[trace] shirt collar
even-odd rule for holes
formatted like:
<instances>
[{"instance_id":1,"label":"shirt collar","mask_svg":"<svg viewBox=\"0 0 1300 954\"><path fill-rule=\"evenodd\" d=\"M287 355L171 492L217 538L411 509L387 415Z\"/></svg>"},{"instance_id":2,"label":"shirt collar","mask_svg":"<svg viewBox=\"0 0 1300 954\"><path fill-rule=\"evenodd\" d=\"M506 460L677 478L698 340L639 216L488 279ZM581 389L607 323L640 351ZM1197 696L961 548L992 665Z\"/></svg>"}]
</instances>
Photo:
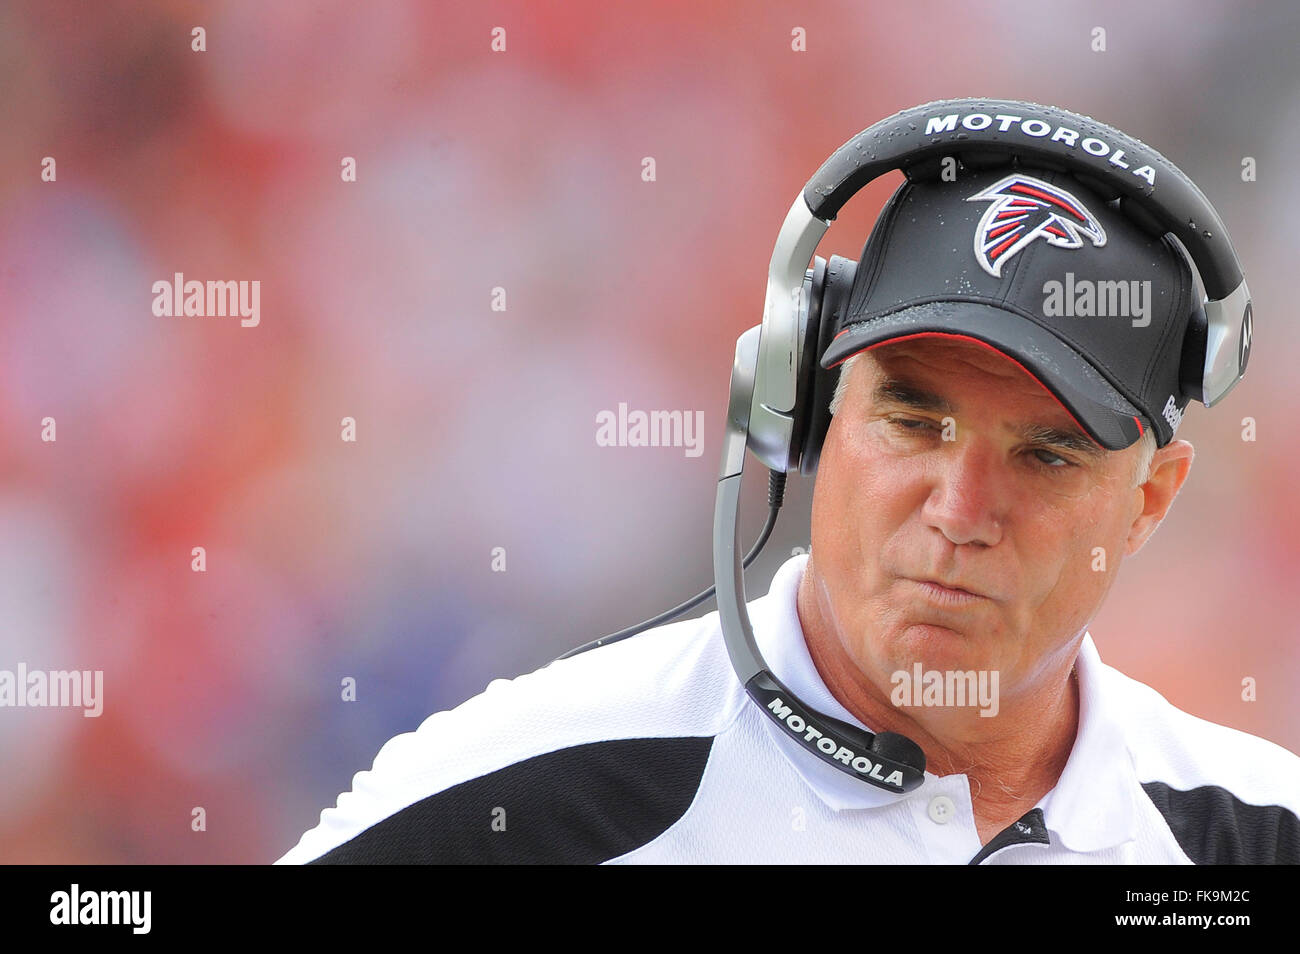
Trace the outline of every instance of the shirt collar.
<instances>
[{"instance_id":1,"label":"shirt collar","mask_svg":"<svg viewBox=\"0 0 1300 954\"><path fill-rule=\"evenodd\" d=\"M1090 633L1085 633L1076 660L1080 700L1079 727L1069 759L1056 785L1039 803L1050 831L1058 834L1066 847L1075 851L1094 851L1136 839L1137 808L1134 800L1139 781L1122 726L1113 715L1113 706L1107 706L1105 696L1106 672Z\"/></svg>"},{"instance_id":2,"label":"shirt collar","mask_svg":"<svg viewBox=\"0 0 1300 954\"><path fill-rule=\"evenodd\" d=\"M1137 777L1121 726L1112 718L1104 702L1104 667L1089 633L1085 633L1076 662L1080 695L1079 727L1069 759L1054 789L1039 801L1048 827L1072 851L1094 851L1136 838L1136 808L1133 800ZM813 709L871 731L876 732L847 710L829 691L811 659L797 611L796 597L808 557L802 553L785 562L777 571L766 598L753 604L752 623L757 644L773 675ZM829 807L836 811L885 807L913 797L927 797L938 777L927 770L924 784L902 796L862 782L813 756L765 717L763 724L799 775Z\"/></svg>"}]
</instances>

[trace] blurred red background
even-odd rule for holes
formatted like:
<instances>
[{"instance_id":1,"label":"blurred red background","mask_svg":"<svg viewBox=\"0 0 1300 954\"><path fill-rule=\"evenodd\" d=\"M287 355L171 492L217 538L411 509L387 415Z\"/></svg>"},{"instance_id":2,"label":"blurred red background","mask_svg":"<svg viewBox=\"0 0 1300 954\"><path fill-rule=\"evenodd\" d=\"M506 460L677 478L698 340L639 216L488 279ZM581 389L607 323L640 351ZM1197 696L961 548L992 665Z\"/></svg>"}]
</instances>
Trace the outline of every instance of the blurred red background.
<instances>
[{"instance_id":1,"label":"blurred red background","mask_svg":"<svg viewBox=\"0 0 1300 954\"><path fill-rule=\"evenodd\" d=\"M291 847L391 736L569 648L652 615L710 584L711 511L728 376L736 336L760 320L767 262L788 205L822 160L859 130L900 109L938 98L983 95L1049 102L1102 119L1155 146L1198 182L1230 227L1255 297L1256 337L1249 377L1214 411L1195 404L1178 433L1197 447L1196 465L1165 526L1125 568L1091 631L1103 658L1193 713L1300 750L1300 651L1291 596L1300 564L1294 359L1300 357L1288 279L1295 271L1300 73L1294 64L1300 14L1285 3L775 3L317 3L17 2L0 6L0 665L104 670L104 715L89 720L75 710L0 709L0 860L8 862L270 862ZM595 414L618 407L704 409L705 452L596 446ZM153 281L187 278L261 281L261 323L153 315ZM807 535L812 483L794 478L776 534L748 576L751 598ZM897 173L854 198L817 251L856 258ZM762 522L762 474L747 488L746 539ZM339 440L343 417L357 420L356 443ZM342 157L356 158L357 182L341 181ZM57 420L58 442L39 439L45 416ZM1242 157L1256 159L1259 180L1242 182ZM206 548L207 572L190 570L194 546ZM343 678L357 680L357 702L340 701ZM1258 680L1258 701L1241 701L1244 677ZM40 180L45 156L57 160L57 181ZM493 547L505 548L507 572L492 572ZM1242 418L1256 419L1258 440L1242 441ZM506 51L491 51L492 28L505 28ZM806 30L807 52L790 49L795 27ZM191 49L193 27L206 30L206 52ZM656 181L641 181L645 156L656 159ZM206 831L190 830L194 807L205 809ZM491 309L495 287L506 289L506 311Z\"/></svg>"}]
</instances>

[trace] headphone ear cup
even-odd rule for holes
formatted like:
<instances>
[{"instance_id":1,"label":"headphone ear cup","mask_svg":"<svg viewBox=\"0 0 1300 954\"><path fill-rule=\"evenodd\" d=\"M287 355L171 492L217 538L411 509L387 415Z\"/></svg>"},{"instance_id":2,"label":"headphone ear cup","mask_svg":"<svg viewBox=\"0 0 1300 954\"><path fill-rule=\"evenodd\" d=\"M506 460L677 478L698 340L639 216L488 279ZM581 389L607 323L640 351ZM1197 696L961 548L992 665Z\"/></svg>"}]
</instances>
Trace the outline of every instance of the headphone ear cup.
<instances>
[{"instance_id":1,"label":"headphone ear cup","mask_svg":"<svg viewBox=\"0 0 1300 954\"><path fill-rule=\"evenodd\" d=\"M805 298L799 324L800 344L798 351L799 363L795 405L791 412L792 423L790 452L788 460L787 473L793 473L799 470L808 434L809 417L807 413L813 394L813 384L821 352L818 348L820 322L827 267L827 261L815 255L803 286L809 291Z\"/></svg>"},{"instance_id":2,"label":"headphone ear cup","mask_svg":"<svg viewBox=\"0 0 1300 954\"><path fill-rule=\"evenodd\" d=\"M1208 324L1203 305L1197 305L1190 316L1184 335L1180 365L1180 388L1183 396L1204 403L1204 373L1208 333Z\"/></svg>"},{"instance_id":3,"label":"headphone ear cup","mask_svg":"<svg viewBox=\"0 0 1300 954\"><path fill-rule=\"evenodd\" d=\"M829 407L840 377L840 366L827 370L821 369L820 360L834 337L843 310L847 305L856 272L857 262L833 254L825 269L825 286L821 296L816 335L810 334L810 340L815 340L814 356L807 389L807 399L801 404L799 417L804 421L802 432L805 436L799 460L799 472L805 476L815 476L822 447L831 419Z\"/></svg>"}]
</instances>

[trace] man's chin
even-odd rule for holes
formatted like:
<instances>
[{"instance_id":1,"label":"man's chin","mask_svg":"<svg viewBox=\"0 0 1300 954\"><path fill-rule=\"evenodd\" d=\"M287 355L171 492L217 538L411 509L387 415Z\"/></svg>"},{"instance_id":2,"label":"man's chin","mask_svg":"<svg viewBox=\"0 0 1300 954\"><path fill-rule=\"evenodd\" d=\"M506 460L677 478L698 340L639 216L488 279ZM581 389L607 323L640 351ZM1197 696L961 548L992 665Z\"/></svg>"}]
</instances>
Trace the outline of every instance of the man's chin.
<instances>
[{"instance_id":1,"label":"man's chin","mask_svg":"<svg viewBox=\"0 0 1300 954\"><path fill-rule=\"evenodd\" d=\"M982 708L996 714L1001 683L1000 658L992 637L975 631L932 622L907 621L877 637L874 656L880 667L877 684L882 692L887 692L891 703L932 734L955 733L954 738L964 738L967 727L982 733L986 719L979 716Z\"/></svg>"},{"instance_id":2,"label":"man's chin","mask_svg":"<svg viewBox=\"0 0 1300 954\"><path fill-rule=\"evenodd\" d=\"M992 668L994 649L987 637L983 637L970 628L957 625L944 625L927 621L912 621L903 623L880 637L879 656L889 660L894 669L912 671L915 664L920 663L924 670L963 670Z\"/></svg>"}]
</instances>

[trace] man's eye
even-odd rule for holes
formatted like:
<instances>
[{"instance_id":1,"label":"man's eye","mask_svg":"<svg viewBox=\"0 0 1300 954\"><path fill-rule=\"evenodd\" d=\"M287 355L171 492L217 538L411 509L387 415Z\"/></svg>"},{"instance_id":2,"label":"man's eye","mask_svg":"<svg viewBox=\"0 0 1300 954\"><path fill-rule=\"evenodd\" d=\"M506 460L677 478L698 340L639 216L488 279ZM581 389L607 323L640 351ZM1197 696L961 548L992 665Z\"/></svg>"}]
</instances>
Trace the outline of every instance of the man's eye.
<instances>
[{"instance_id":1,"label":"man's eye","mask_svg":"<svg viewBox=\"0 0 1300 954\"><path fill-rule=\"evenodd\" d=\"M923 420L899 418L892 418L888 421L893 425L905 431L919 432L933 428L931 422Z\"/></svg>"},{"instance_id":2,"label":"man's eye","mask_svg":"<svg viewBox=\"0 0 1300 954\"><path fill-rule=\"evenodd\" d=\"M1043 449L1035 449L1033 453L1038 461L1046 467L1053 469L1064 469L1075 466L1072 462L1050 451Z\"/></svg>"},{"instance_id":3,"label":"man's eye","mask_svg":"<svg viewBox=\"0 0 1300 954\"><path fill-rule=\"evenodd\" d=\"M1074 462L1044 448L1035 448L1031 452L1036 463L1045 469L1060 470L1070 469L1077 466ZM888 423L905 432L916 434L922 434L928 431L939 431L938 426L927 420L903 418L889 418Z\"/></svg>"}]
</instances>

